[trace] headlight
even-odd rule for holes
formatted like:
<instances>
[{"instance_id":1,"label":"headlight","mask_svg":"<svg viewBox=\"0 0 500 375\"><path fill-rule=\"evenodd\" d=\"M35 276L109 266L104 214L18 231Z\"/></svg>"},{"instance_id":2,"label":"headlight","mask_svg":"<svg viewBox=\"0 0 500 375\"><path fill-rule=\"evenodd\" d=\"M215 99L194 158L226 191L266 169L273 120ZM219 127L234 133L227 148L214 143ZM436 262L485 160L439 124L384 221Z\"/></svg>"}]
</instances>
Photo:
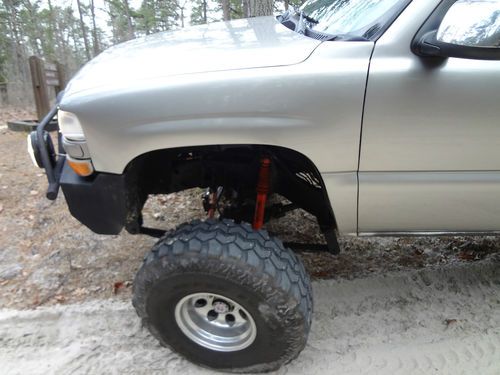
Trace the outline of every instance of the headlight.
<instances>
[{"instance_id":1,"label":"headlight","mask_svg":"<svg viewBox=\"0 0 500 375\"><path fill-rule=\"evenodd\" d=\"M62 145L66 152L66 162L73 170L77 174L84 177L89 176L94 172L93 166L88 149L81 125L76 115L70 112L59 110L58 115L59 128L63 136L62 139Z\"/></svg>"},{"instance_id":2,"label":"headlight","mask_svg":"<svg viewBox=\"0 0 500 375\"><path fill-rule=\"evenodd\" d=\"M75 114L60 110L58 112L58 121L60 130L63 135L68 139L72 140L81 141L85 139L81 125L78 119Z\"/></svg>"}]
</instances>

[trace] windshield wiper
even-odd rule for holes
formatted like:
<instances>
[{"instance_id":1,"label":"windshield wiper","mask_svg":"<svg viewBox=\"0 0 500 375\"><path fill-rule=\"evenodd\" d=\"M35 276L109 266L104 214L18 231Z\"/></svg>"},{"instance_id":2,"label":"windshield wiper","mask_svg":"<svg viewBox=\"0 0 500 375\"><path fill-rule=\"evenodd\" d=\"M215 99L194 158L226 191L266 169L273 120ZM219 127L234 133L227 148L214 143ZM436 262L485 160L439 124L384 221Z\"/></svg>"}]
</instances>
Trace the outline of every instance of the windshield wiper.
<instances>
[{"instance_id":1,"label":"windshield wiper","mask_svg":"<svg viewBox=\"0 0 500 375\"><path fill-rule=\"evenodd\" d=\"M306 21L313 24L318 24L319 22L305 13L304 11L300 10L296 10L295 12L299 17L299 19L296 25L295 30L297 32L301 34L305 34L305 32L308 27L307 23L304 21Z\"/></svg>"},{"instance_id":2,"label":"windshield wiper","mask_svg":"<svg viewBox=\"0 0 500 375\"><path fill-rule=\"evenodd\" d=\"M309 25L307 24L318 24L319 22L305 13L303 10L296 9L290 6L290 9L284 12L282 15L278 16L278 20L283 24L286 24L289 20L291 24L286 27L292 28L296 32L304 34ZM298 19L297 19L293 16L298 16Z\"/></svg>"},{"instance_id":3,"label":"windshield wiper","mask_svg":"<svg viewBox=\"0 0 500 375\"><path fill-rule=\"evenodd\" d=\"M325 40L330 41L369 41L371 40L363 36L361 36L350 34L338 34L340 35L335 35L328 39Z\"/></svg>"},{"instance_id":4,"label":"windshield wiper","mask_svg":"<svg viewBox=\"0 0 500 375\"><path fill-rule=\"evenodd\" d=\"M303 10L299 10L295 12L301 17L306 20L310 23L317 24L319 23L319 21L306 14Z\"/></svg>"},{"instance_id":5,"label":"windshield wiper","mask_svg":"<svg viewBox=\"0 0 500 375\"><path fill-rule=\"evenodd\" d=\"M346 34L330 34L312 29L310 24L318 24L319 22L302 11L292 8L277 17L282 24L296 32L315 39L323 41L333 41L337 40L348 41L369 41L367 37L348 33Z\"/></svg>"}]
</instances>

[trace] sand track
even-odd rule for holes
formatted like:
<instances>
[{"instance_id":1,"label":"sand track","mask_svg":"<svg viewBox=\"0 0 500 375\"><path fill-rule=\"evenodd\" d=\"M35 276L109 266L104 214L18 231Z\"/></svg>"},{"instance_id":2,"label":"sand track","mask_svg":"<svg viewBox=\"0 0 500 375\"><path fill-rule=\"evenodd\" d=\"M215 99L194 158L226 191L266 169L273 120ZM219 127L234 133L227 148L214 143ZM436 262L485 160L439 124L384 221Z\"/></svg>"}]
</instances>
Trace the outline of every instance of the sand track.
<instances>
[{"instance_id":1,"label":"sand track","mask_svg":"<svg viewBox=\"0 0 500 375\"><path fill-rule=\"evenodd\" d=\"M500 374L500 269L498 259L493 258L475 263L445 266L417 271L395 272L350 280L343 279L314 282L315 312L313 326L308 345L299 357L277 373L338 374ZM190 374L211 372L195 366L159 345L141 326L130 303L108 300L95 300L80 304L51 306L32 310L0 310L0 360L3 374L98 373L175 373Z\"/></svg>"}]
</instances>

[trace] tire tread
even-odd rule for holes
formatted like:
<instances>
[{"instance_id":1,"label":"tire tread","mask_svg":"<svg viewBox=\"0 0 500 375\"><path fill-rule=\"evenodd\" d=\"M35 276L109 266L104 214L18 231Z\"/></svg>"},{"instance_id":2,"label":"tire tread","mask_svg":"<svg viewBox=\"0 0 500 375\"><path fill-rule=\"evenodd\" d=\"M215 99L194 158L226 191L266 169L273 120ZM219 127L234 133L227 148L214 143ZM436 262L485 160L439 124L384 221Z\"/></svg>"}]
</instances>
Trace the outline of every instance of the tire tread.
<instances>
[{"instance_id":1,"label":"tire tread","mask_svg":"<svg viewBox=\"0 0 500 375\"><path fill-rule=\"evenodd\" d=\"M313 308L311 283L308 275L299 257L289 249L284 246L282 241L272 237L264 230L255 231L248 223L238 224L231 220L216 220L210 219L206 221L194 221L182 224L175 230L169 232L156 243L152 249L144 258L144 262L135 279L134 286L133 304L144 325L161 341L163 341L154 328L149 323L146 309L148 289L154 281L162 278L162 268L175 264L182 264L188 256L190 260L198 264L201 270L203 262L216 259L222 264L228 264L237 263L246 268L252 267L256 275L261 275L260 280L255 283L255 288L265 290L270 294L269 281L276 290L281 290L286 293L288 300L283 309L297 309L303 318L305 338L297 338L296 342L291 344L291 350L285 358L261 368L239 369L243 371L268 371L276 368L280 365L295 358L303 348L311 325ZM248 277L242 272L241 278Z\"/></svg>"}]
</instances>

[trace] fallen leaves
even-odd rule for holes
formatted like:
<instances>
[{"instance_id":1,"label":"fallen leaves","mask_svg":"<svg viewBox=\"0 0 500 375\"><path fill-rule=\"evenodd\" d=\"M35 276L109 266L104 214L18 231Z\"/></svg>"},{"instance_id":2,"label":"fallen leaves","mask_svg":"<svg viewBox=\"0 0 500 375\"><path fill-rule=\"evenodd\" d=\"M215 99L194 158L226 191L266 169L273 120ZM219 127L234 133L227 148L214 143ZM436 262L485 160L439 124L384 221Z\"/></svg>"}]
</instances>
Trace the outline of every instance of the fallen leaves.
<instances>
[{"instance_id":1,"label":"fallen leaves","mask_svg":"<svg viewBox=\"0 0 500 375\"><path fill-rule=\"evenodd\" d=\"M469 251L463 250L462 251L458 253L457 257L462 260L471 261L480 260L481 258L481 256L477 253L473 251Z\"/></svg>"},{"instance_id":2,"label":"fallen leaves","mask_svg":"<svg viewBox=\"0 0 500 375\"><path fill-rule=\"evenodd\" d=\"M131 281L117 281L119 282L115 282L113 286L113 294L118 294L121 289L129 287L133 284L132 283Z\"/></svg>"}]
</instances>

